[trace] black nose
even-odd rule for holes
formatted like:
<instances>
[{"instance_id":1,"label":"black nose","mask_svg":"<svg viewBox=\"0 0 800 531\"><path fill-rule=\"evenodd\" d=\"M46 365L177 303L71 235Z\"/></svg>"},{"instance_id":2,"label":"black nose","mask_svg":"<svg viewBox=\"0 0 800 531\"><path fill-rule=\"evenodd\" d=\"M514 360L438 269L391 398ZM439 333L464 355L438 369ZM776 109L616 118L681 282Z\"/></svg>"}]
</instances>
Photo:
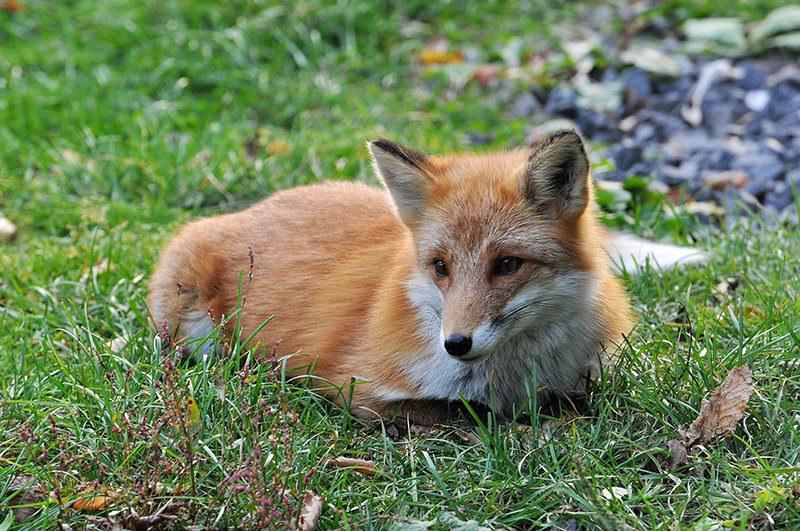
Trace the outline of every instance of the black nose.
<instances>
[{"instance_id":1,"label":"black nose","mask_svg":"<svg viewBox=\"0 0 800 531\"><path fill-rule=\"evenodd\" d=\"M460 335L454 335L447 338L444 343L444 347L449 354L455 357L461 357L470 351L472 345L472 341L471 337Z\"/></svg>"}]
</instances>

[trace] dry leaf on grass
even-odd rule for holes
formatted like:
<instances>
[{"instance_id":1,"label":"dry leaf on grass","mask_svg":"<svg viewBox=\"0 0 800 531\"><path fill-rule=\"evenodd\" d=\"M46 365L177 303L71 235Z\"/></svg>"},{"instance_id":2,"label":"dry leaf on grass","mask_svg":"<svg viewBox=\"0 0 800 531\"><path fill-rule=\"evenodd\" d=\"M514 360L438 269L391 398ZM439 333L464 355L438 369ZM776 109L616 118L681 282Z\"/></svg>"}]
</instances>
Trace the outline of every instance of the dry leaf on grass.
<instances>
[{"instance_id":1,"label":"dry leaf on grass","mask_svg":"<svg viewBox=\"0 0 800 531\"><path fill-rule=\"evenodd\" d=\"M17 228L12 222L0 214L0 242L13 242L16 237Z\"/></svg>"},{"instance_id":2,"label":"dry leaf on grass","mask_svg":"<svg viewBox=\"0 0 800 531\"><path fill-rule=\"evenodd\" d=\"M667 443L667 450L672 454L666 464L669 471L673 470L687 463L691 448L699 444L703 444L718 436L730 436L734 431L745 410L750 397L754 391L754 386L750 369L746 364L733 369L718 388L714 390L708 400L702 400L700 413L688 430L680 429L678 436Z\"/></svg>"},{"instance_id":3,"label":"dry leaf on grass","mask_svg":"<svg viewBox=\"0 0 800 531\"><path fill-rule=\"evenodd\" d=\"M464 442L466 442L474 446L483 446L483 442L472 432L459 429L456 429L454 433Z\"/></svg>"},{"instance_id":4,"label":"dry leaf on grass","mask_svg":"<svg viewBox=\"0 0 800 531\"><path fill-rule=\"evenodd\" d=\"M47 492L40 482L36 480L35 476L20 476L11 478L6 491L8 493L18 492L6 503L13 508L14 518L18 524L30 518L40 511L38 504L42 503L47 497ZM24 507L15 507L17 506L26 506Z\"/></svg>"},{"instance_id":5,"label":"dry leaf on grass","mask_svg":"<svg viewBox=\"0 0 800 531\"><path fill-rule=\"evenodd\" d=\"M119 491L115 491L102 486L92 485L74 494L78 497L73 504L74 508L80 511L90 511L103 509L107 508L113 499L119 496Z\"/></svg>"},{"instance_id":6,"label":"dry leaf on grass","mask_svg":"<svg viewBox=\"0 0 800 531\"><path fill-rule=\"evenodd\" d=\"M331 458L326 461L325 466L332 467L353 468L357 471L364 474L372 475L376 475L376 466L373 461L358 459L339 457L337 458Z\"/></svg>"},{"instance_id":7,"label":"dry leaf on grass","mask_svg":"<svg viewBox=\"0 0 800 531\"><path fill-rule=\"evenodd\" d=\"M316 527L320 517L325 498L317 495L310 491L306 491L303 496L298 524L299 531L313 531Z\"/></svg>"},{"instance_id":8,"label":"dry leaf on grass","mask_svg":"<svg viewBox=\"0 0 800 531\"><path fill-rule=\"evenodd\" d=\"M702 401L700 413L687 432L687 441L690 445L703 444L716 436L721 435L729 436L733 433L744 412L750 397L754 391L751 371L746 364L732 370L723 382L711 395L710 399Z\"/></svg>"}]
</instances>

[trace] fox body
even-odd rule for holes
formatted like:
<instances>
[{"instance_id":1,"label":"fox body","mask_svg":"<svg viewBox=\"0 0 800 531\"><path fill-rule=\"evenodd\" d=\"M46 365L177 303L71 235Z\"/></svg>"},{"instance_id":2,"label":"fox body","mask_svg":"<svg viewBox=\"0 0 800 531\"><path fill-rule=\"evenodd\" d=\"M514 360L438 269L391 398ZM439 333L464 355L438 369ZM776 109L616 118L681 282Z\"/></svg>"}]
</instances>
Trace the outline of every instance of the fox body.
<instances>
[{"instance_id":1,"label":"fox body","mask_svg":"<svg viewBox=\"0 0 800 531\"><path fill-rule=\"evenodd\" d=\"M553 391L582 392L586 376L597 372L631 327L628 299L619 280L613 275L606 248L621 242L598 224L593 202L588 160L579 135L565 130L552 136L535 149L484 154L439 156L427 155L381 139L368 144L385 190L349 182L330 182L283 191L241 212L196 221L186 226L165 248L150 284L149 308L157 330L165 329L200 358L214 354L214 328L237 309L240 290L248 295L238 318L245 338L274 315L250 343L271 349L275 344L290 371L311 372L314 389L345 404L360 417L398 413L420 423L440 421L444 404L465 399L507 417L522 409L538 389L542 400ZM225 327L231 329L238 319L230 319ZM348 389L354 377L360 382Z\"/></svg>"}]
</instances>

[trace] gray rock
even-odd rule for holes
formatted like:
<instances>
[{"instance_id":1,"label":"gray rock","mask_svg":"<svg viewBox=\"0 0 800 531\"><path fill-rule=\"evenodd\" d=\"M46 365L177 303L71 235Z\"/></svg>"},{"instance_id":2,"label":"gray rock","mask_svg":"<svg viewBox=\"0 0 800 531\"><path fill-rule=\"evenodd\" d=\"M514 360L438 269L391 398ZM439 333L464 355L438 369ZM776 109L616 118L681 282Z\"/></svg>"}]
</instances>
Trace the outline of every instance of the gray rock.
<instances>
[{"instance_id":1,"label":"gray rock","mask_svg":"<svg viewBox=\"0 0 800 531\"><path fill-rule=\"evenodd\" d=\"M642 148L637 145L632 145L628 146L620 146L614 155L613 158L617 169L624 171L629 169L635 163L639 162L642 157Z\"/></svg>"},{"instance_id":2,"label":"gray rock","mask_svg":"<svg viewBox=\"0 0 800 531\"><path fill-rule=\"evenodd\" d=\"M669 165L661 167L659 176L662 181L670 187L674 187L682 185L692 181L698 177L698 169L695 163L687 161L677 166L671 166Z\"/></svg>"},{"instance_id":3,"label":"gray rock","mask_svg":"<svg viewBox=\"0 0 800 531\"><path fill-rule=\"evenodd\" d=\"M549 116L562 116L573 120L577 117L578 111L578 107L576 103L576 92L568 88L558 88L552 92L546 104L545 111ZM590 133L585 134L590 135Z\"/></svg>"}]
</instances>

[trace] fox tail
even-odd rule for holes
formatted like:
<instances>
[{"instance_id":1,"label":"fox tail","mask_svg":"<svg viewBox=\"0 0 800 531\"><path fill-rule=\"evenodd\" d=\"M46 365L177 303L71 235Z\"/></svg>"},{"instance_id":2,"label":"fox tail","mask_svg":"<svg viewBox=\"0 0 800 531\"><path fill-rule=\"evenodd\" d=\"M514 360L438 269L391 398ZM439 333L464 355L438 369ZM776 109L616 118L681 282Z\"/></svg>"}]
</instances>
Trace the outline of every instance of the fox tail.
<instances>
[{"instance_id":1,"label":"fox tail","mask_svg":"<svg viewBox=\"0 0 800 531\"><path fill-rule=\"evenodd\" d=\"M649 262L650 266L659 270L666 270L677 265L694 265L702 263L708 259L706 254L694 248L653 242L627 234L608 231L606 236L605 247L615 272L619 273L626 272L633 273Z\"/></svg>"}]
</instances>

